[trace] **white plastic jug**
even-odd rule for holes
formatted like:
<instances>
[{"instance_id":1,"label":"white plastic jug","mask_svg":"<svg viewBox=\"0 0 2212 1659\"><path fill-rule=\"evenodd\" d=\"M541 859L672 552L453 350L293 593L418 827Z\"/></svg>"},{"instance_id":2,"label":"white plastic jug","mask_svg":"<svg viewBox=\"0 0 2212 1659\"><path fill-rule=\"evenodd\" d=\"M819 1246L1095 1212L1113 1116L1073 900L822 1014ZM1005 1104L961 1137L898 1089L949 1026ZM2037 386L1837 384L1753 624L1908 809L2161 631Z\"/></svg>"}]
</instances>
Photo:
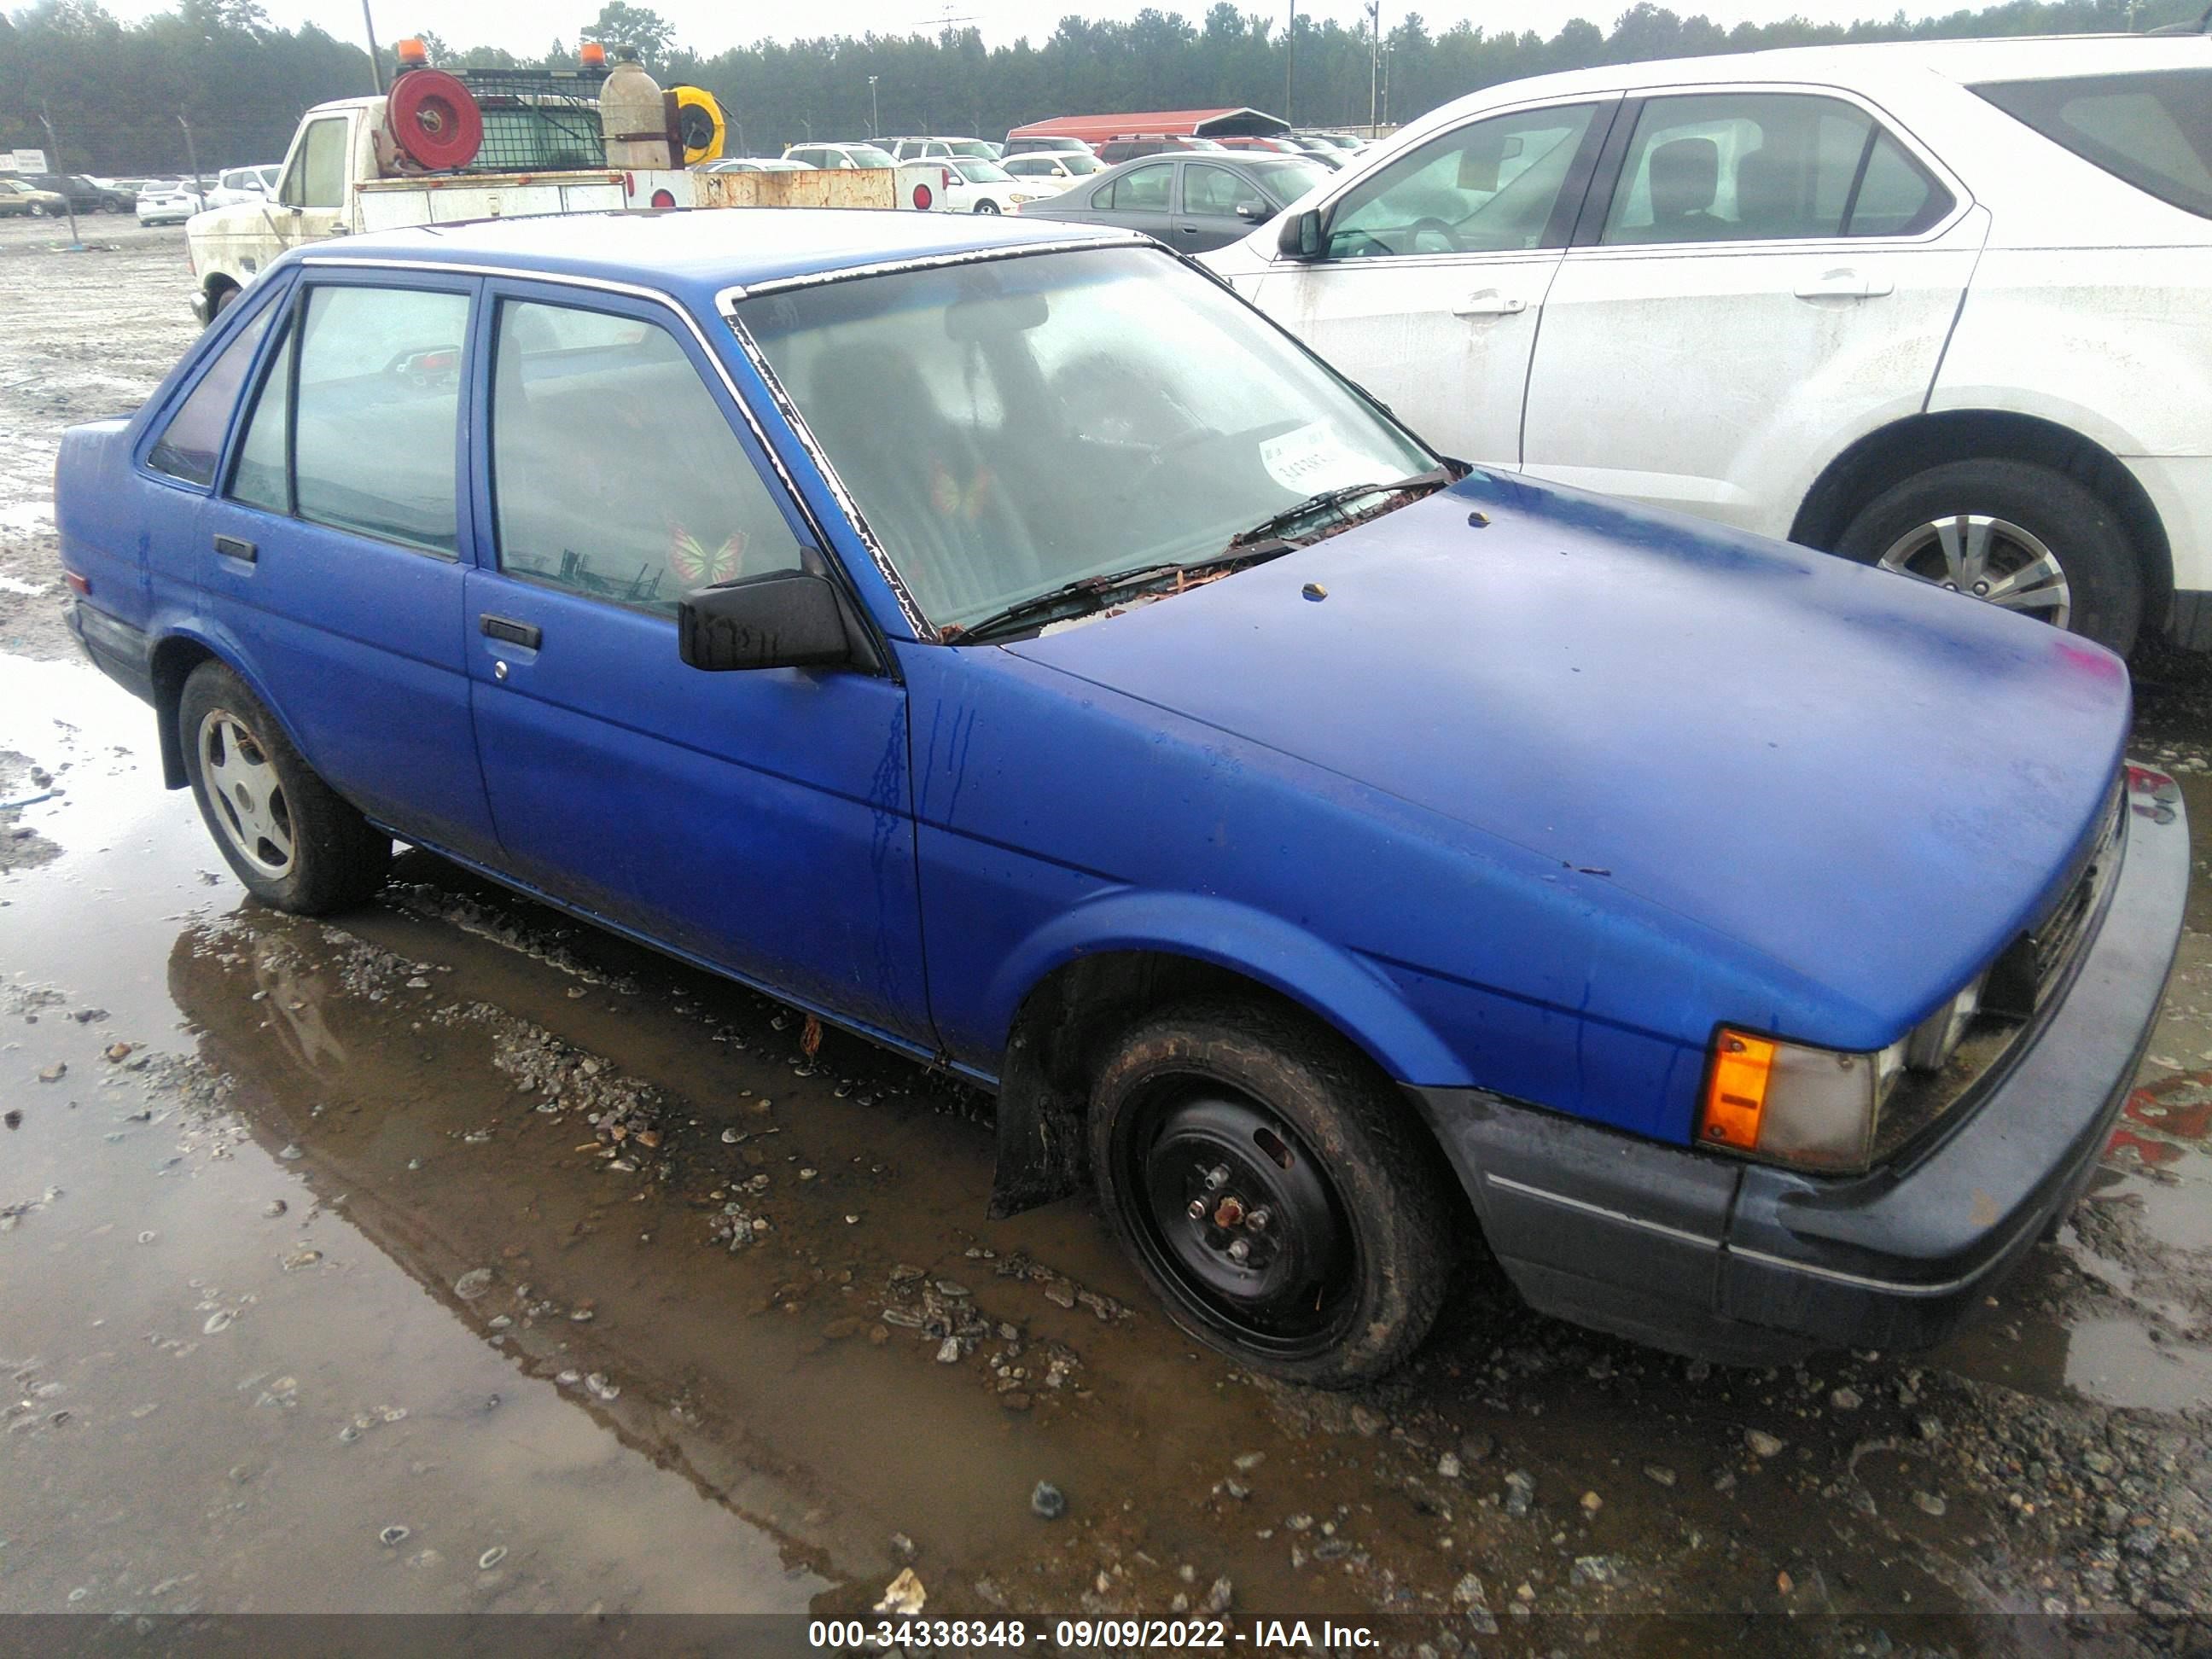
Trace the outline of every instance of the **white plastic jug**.
<instances>
[{"instance_id":1,"label":"white plastic jug","mask_svg":"<svg viewBox=\"0 0 2212 1659\"><path fill-rule=\"evenodd\" d=\"M666 168L681 164L673 160L666 136L666 120L663 89L637 60L634 50L617 48L617 64L600 88L600 118L608 166L618 168Z\"/></svg>"}]
</instances>

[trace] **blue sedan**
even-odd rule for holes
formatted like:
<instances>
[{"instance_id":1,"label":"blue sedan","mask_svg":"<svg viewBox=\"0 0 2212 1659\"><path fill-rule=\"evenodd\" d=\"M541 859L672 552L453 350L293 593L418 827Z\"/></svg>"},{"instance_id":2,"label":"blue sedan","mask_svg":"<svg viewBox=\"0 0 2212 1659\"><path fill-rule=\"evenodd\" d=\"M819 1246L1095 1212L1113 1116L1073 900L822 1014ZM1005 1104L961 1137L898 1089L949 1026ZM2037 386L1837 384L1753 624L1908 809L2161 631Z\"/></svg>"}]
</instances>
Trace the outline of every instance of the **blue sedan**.
<instances>
[{"instance_id":1,"label":"blue sedan","mask_svg":"<svg viewBox=\"0 0 2212 1659\"><path fill-rule=\"evenodd\" d=\"M76 630L94 660L155 706L168 785L190 788L232 870L262 902L313 915L368 899L400 838L996 1091L999 1214L1089 1188L1174 1318L1255 1371L1327 1386L1374 1377L1415 1349L1477 1236L1533 1304L1668 1347L1737 1360L1939 1337L2071 1206L2102 1145L2159 1008L2188 871L2174 787L2124 762L2130 689L2118 659L2083 641L1880 570L1454 463L1204 274L1141 237L1079 227L904 214L788 210L501 221L320 243L274 262L136 415L72 429L58 461L58 516Z\"/></svg>"}]
</instances>

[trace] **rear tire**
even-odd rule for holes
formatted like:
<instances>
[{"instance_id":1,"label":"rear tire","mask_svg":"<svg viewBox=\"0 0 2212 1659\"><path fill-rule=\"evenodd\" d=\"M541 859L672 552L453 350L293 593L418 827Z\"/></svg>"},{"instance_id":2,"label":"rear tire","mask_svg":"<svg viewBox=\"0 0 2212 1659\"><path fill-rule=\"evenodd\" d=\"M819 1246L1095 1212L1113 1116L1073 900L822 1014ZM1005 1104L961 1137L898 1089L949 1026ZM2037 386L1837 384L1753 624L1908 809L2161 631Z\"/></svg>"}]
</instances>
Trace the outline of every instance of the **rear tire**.
<instances>
[{"instance_id":1,"label":"rear tire","mask_svg":"<svg viewBox=\"0 0 2212 1659\"><path fill-rule=\"evenodd\" d=\"M1986 585L2008 608L2065 627L2124 655L2136 641L2144 604L2144 582L2137 551L2111 505L2066 474L2041 465L2007 459L1971 459L1936 465L1890 488L1865 506L1847 526L1834 551L1860 562L1883 565L1965 592ZM2045 553L2063 575L2056 581L2033 574ZM1986 568L1977 568L1972 555L1977 547L1987 558Z\"/></svg>"},{"instance_id":2,"label":"rear tire","mask_svg":"<svg viewBox=\"0 0 2212 1659\"><path fill-rule=\"evenodd\" d=\"M1101 1206L1119 1241L1181 1328L1249 1369L1289 1382L1339 1389L1365 1383L1396 1368L1424 1341L1441 1306L1455 1255L1449 1200L1432 1152L1403 1105L1350 1044L1285 1012L1237 1002L1193 1002L1146 1018L1103 1064L1094 1085L1088 1126L1092 1168Z\"/></svg>"},{"instance_id":3,"label":"rear tire","mask_svg":"<svg viewBox=\"0 0 2212 1659\"><path fill-rule=\"evenodd\" d=\"M325 784L294 748L272 715L231 669L212 659L194 669L181 690L177 716L187 777L209 830L237 877L254 896L277 909L318 915L362 902L382 885L392 855L392 841Z\"/></svg>"}]
</instances>

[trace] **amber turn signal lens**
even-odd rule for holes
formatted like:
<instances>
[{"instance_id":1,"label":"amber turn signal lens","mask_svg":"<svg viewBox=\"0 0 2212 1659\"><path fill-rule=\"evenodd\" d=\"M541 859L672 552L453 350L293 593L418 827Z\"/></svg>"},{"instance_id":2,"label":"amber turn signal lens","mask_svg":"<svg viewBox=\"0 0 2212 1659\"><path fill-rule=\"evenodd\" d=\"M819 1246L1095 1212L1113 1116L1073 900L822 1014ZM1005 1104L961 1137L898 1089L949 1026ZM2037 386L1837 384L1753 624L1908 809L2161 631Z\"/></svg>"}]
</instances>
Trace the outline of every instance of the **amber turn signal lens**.
<instances>
[{"instance_id":1,"label":"amber turn signal lens","mask_svg":"<svg viewBox=\"0 0 2212 1659\"><path fill-rule=\"evenodd\" d=\"M1756 1146L1778 1045L1772 1041L1723 1028L1716 1039L1699 1128L1699 1139L1748 1152Z\"/></svg>"}]
</instances>

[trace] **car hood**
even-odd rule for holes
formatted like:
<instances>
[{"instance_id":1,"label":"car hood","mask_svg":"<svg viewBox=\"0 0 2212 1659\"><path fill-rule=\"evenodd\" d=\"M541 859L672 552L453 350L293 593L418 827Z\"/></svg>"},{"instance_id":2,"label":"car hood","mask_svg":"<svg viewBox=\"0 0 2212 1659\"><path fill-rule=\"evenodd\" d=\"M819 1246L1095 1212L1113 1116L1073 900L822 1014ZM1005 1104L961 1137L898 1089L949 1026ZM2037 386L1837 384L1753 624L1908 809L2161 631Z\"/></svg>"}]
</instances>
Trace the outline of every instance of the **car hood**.
<instances>
[{"instance_id":1,"label":"car hood","mask_svg":"<svg viewBox=\"0 0 2212 1659\"><path fill-rule=\"evenodd\" d=\"M1692 938L1718 933L1792 986L1820 986L1830 1029L1784 1033L1842 1047L1880 1048L1968 981L2057 899L2106 800L2131 718L2125 668L2102 647L1975 601L1832 556L1507 476L1478 472L1456 487L1233 578L1007 647L1027 659L1169 710L1434 812L1565 872L1580 902L1626 903Z\"/></svg>"}]
</instances>

